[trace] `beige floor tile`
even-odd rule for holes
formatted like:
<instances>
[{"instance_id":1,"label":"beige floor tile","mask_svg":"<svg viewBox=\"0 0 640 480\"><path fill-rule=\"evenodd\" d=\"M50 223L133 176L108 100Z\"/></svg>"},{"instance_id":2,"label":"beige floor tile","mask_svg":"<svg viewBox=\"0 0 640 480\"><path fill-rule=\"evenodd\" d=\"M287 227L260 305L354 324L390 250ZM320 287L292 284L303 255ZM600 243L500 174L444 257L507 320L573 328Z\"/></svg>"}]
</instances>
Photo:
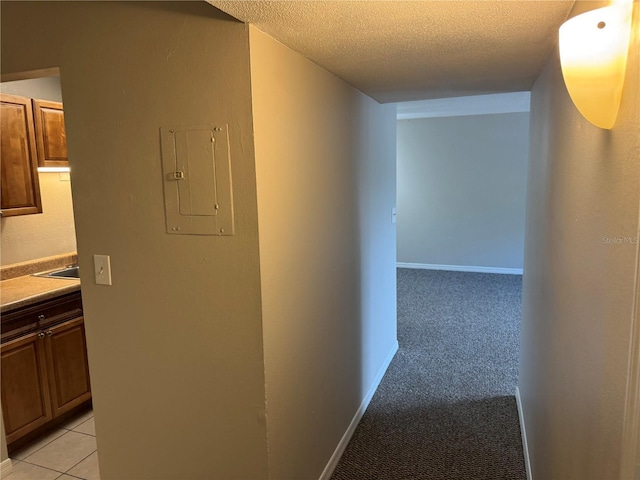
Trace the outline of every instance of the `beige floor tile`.
<instances>
[{"instance_id":1,"label":"beige floor tile","mask_svg":"<svg viewBox=\"0 0 640 480\"><path fill-rule=\"evenodd\" d=\"M94 418L92 417L73 429L73 431L86 434L95 436L95 425Z\"/></svg>"},{"instance_id":2,"label":"beige floor tile","mask_svg":"<svg viewBox=\"0 0 640 480\"><path fill-rule=\"evenodd\" d=\"M72 418L60 427L61 428L71 430L93 417L93 410L89 410L83 413L82 413L77 416Z\"/></svg>"},{"instance_id":3,"label":"beige floor tile","mask_svg":"<svg viewBox=\"0 0 640 480\"><path fill-rule=\"evenodd\" d=\"M96 450L96 441L95 437L71 431L69 431L33 454L27 457L24 461L64 473L65 472L80 462Z\"/></svg>"},{"instance_id":4,"label":"beige floor tile","mask_svg":"<svg viewBox=\"0 0 640 480\"><path fill-rule=\"evenodd\" d=\"M12 472L7 480L52 480L56 479L60 476L60 472L48 469L20 461L13 463Z\"/></svg>"},{"instance_id":5,"label":"beige floor tile","mask_svg":"<svg viewBox=\"0 0 640 480\"><path fill-rule=\"evenodd\" d=\"M80 480L76 477L73 477L69 475L65 474L64 474L60 476L55 480ZM7 479L10 480L12 479Z\"/></svg>"},{"instance_id":6,"label":"beige floor tile","mask_svg":"<svg viewBox=\"0 0 640 480\"><path fill-rule=\"evenodd\" d=\"M12 459L16 459L21 460L32 454L67 432L67 430L57 429L50 432L44 436L29 444L24 447L11 456Z\"/></svg>"},{"instance_id":7,"label":"beige floor tile","mask_svg":"<svg viewBox=\"0 0 640 480\"><path fill-rule=\"evenodd\" d=\"M87 480L100 480L100 477L98 467L98 454L99 453L95 452L67 472L70 476L71 475Z\"/></svg>"}]
</instances>

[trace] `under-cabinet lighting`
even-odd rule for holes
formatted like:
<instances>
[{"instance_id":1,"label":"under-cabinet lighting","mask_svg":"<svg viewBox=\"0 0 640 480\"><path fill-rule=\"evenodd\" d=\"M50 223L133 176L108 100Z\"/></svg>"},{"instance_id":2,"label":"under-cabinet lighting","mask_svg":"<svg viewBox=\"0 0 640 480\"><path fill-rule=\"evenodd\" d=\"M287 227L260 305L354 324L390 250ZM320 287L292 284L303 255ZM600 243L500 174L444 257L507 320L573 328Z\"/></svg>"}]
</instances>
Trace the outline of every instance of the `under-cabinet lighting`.
<instances>
[{"instance_id":1,"label":"under-cabinet lighting","mask_svg":"<svg viewBox=\"0 0 640 480\"><path fill-rule=\"evenodd\" d=\"M39 173L57 173L70 172L70 167L38 167L37 169Z\"/></svg>"}]
</instances>

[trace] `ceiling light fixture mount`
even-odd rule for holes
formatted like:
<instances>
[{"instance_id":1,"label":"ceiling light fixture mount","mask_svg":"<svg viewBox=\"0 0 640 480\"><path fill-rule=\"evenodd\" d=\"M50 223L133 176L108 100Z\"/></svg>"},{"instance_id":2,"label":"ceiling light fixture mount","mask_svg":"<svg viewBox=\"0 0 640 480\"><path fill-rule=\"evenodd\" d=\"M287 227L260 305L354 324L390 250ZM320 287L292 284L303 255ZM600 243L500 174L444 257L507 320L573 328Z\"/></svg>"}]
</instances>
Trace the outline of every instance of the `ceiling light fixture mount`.
<instances>
[{"instance_id":1,"label":"ceiling light fixture mount","mask_svg":"<svg viewBox=\"0 0 640 480\"><path fill-rule=\"evenodd\" d=\"M623 91L631 31L633 0L617 0L612 5L587 12L576 16L566 21L559 29L559 46L561 67L566 87L573 102L582 115L591 123L603 129L611 129L615 124Z\"/></svg>"}]
</instances>

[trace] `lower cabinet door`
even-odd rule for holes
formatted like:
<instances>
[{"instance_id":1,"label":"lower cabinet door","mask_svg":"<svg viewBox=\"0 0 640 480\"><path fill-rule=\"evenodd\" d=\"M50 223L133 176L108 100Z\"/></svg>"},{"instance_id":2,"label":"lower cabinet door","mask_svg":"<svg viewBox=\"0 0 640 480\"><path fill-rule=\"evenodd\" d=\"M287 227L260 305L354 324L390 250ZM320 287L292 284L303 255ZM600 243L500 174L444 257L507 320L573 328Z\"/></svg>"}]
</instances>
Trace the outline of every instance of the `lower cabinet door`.
<instances>
[{"instance_id":1,"label":"lower cabinet door","mask_svg":"<svg viewBox=\"0 0 640 480\"><path fill-rule=\"evenodd\" d=\"M3 415L7 443L10 443L39 427L52 419L44 344L44 333L33 333L4 344L0 347L1 387L1 398Z\"/></svg>"},{"instance_id":2,"label":"lower cabinet door","mask_svg":"<svg viewBox=\"0 0 640 480\"><path fill-rule=\"evenodd\" d=\"M48 378L51 397L52 411L54 418L90 399L91 395L89 372L86 351L86 341L84 325L84 321L82 317L55 326L46 331L46 339L45 343L47 362L49 370Z\"/></svg>"}]
</instances>

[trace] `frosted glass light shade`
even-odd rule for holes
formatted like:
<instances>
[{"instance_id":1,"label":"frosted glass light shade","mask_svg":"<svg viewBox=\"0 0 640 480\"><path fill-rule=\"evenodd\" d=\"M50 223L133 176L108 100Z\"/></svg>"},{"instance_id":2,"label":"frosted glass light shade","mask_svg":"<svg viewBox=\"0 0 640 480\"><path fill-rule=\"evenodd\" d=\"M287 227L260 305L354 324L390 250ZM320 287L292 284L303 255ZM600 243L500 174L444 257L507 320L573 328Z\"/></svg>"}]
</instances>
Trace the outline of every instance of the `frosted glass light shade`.
<instances>
[{"instance_id":1,"label":"frosted glass light shade","mask_svg":"<svg viewBox=\"0 0 640 480\"><path fill-rule=\"evenodd\" d=\"M612 129L615 123L620 104L624 83L631 29L631 15L632 3L609 6L584 13L568 20L559 29L559 48L562 72L567 89L573 102L582 115L591 123L603 129Z\"/></svg>"}]
</instances>

